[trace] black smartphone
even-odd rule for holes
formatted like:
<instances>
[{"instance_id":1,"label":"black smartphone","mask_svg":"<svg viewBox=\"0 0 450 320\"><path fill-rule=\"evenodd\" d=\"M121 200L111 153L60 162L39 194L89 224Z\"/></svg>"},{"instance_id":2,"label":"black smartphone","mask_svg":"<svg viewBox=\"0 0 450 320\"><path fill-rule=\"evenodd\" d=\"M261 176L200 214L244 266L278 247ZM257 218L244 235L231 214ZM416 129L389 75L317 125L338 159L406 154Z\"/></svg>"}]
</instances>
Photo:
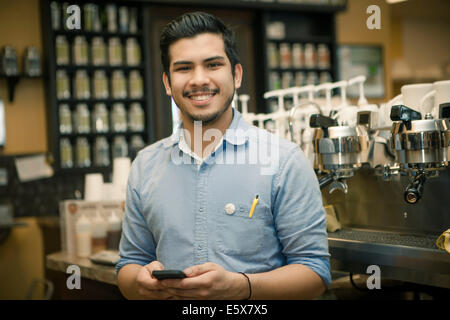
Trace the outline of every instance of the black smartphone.
<instances>
[{"instance_id":1,"label":"black smartphone","mask_svg":"<svg viewBox=\"0 0 450 320\"><path fill-rule=\"evenodd\" d=\"M169 279L179 279L186 278L186 276L184 272L180 270L154 270L153 272L152 270L152 274L156 279L160 280Z\"/></svg>"}]
</instances>

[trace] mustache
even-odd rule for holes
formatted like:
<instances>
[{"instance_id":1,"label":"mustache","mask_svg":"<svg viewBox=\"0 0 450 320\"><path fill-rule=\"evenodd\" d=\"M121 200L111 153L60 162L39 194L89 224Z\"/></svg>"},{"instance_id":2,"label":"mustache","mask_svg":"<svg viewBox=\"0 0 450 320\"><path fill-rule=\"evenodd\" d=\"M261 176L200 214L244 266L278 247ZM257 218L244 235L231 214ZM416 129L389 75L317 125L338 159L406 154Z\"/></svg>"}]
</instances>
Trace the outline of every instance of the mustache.
<instances>
[{"instance_id":1,"label":"mustache","mask_svg":"<svg viewBox=\"0 0 450 320\"><path fill-rule=\"evenodd\" d=\"M183 91L183 97L186 97L192 94L196 94L200 93L205 94L210 94L214 93L215 94L219 93L219 89L218 88L214 88L202 87L203 88L190 90Z\"/></svg>"}]
</instances>

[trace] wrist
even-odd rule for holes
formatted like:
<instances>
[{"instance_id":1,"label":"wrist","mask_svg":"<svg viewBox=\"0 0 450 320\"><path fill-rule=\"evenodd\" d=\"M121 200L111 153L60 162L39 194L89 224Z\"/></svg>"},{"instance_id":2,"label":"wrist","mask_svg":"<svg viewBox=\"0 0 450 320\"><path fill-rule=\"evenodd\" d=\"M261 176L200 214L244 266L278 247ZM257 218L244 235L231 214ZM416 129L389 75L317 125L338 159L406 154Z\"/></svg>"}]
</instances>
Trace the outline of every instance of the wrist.
<instances>
[{"instance_id":1,"label":"wrist","mask_svg":"<svg viewBox=\"0 0 450 320\"><path fill-rule=\"evenodd\" d=\"M237 272L239 283L239 287L238 293L236 297L236 299L243 300L247 300L251 298L251 294L252 294L251 290L251 285L249 277L245 273L239 272L238 274Z\"/></svg>"}]
</instances>

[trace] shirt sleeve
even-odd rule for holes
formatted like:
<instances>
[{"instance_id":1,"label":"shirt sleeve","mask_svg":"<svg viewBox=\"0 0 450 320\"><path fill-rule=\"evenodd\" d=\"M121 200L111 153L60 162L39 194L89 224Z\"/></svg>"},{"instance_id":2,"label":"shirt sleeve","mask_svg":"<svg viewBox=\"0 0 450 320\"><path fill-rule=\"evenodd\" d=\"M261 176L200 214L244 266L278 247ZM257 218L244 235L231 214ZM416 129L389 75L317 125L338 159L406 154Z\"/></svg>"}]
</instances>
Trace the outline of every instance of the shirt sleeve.
<instances>
[{"instance_id":1,"label":"shirt sleeve","mask_svg":"<svg viewBox=\"0 0 450 320\"><path fill-rule=\"evenodd\" d=\"M140 175L139 164L140 159L139 155L133 163L129 177L127 187L125 206L125 211L122 228L122 235L119 248L121 258L116 266L116 274L124 266L128 264L138 264L144 266L156 259L154 239L149 229L142 210L141 199L139 188L139 179Z\"/></svg>"},{"instance_id":2,"label":"shirt sleeve","mask_svg":"<svg viewBox=\"0 0 450 320\"><path fill-rule=\"evenodd\" d=\"M329 261L328 240L326 229L326 215L323 206L321 193L317 178L311 165L299 147L296 146L280 169L279 173L274 177L273 200L274 205L273 209L275 224L284 255L288 264L301 264L310 268L320 276L327 287L331 285L330 265Z\"/></svg>"}]
</instances>

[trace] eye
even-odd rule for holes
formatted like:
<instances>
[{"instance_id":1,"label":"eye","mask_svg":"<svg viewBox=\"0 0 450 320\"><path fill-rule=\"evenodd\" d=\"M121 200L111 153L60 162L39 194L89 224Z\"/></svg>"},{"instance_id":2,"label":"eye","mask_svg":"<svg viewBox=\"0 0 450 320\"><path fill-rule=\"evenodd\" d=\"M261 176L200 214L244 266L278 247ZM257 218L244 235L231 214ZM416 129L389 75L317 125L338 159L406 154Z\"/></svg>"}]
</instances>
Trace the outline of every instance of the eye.
<instances>
[{"instance_id":1,"label":"eye","mask_svg":"<svg viewBox=\"0 0 450 320\"><path fill-rule=\"evenodd\" d=\"M208 68L214 69L219 67L223 65L223 63L219 62L212 62L208 64Z\"/></svg>"},{"instance_id":2,"label":"eye","mask_svg":"<svg viewBox=\"0 0 450 320\"><path fill-rule=\"evenodd\" d=\"M179 67L175 67L174 71L186 71L190 70L190 66L177 66Z\"/></svg>"}]
</instances>

